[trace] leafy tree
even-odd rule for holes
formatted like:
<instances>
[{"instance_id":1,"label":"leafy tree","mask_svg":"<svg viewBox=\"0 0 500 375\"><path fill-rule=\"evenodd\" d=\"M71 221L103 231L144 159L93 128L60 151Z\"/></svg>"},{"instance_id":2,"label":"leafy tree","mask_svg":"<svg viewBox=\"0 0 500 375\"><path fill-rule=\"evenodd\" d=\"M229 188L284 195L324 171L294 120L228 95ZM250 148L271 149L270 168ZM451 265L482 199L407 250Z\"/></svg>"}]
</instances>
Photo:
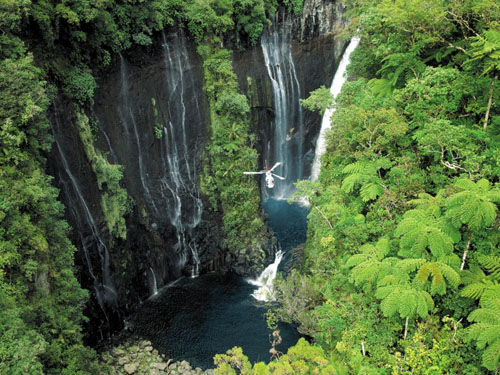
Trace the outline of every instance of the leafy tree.
<instances>
[{"instance_id":1,"label":"leafy tree","mask_svg":"<svg viewBox=\"0 0 500 375\"><path fill-rule=\"evenodd\" d=\"M327 109L333 107L334 99L329 89L324 86L320 86L319 88L311 92L308 98L300 100L303 107L312 111L318 111L322 116Z\"/></svg>"},{"instance_id":2,"label":"leafy tree","mask_svg":"<svg viewBox=\"0 0 500 375\"><path fill-rule=\"evenodd\" d=\"M490 183L487 179L482 179L475 183L467 178L458 180L454 185L460 191L450 196L446 201L447 215L455 227L458 228L465 224L468 230L467 241L462 258L462 263L460 269L463 270L467 256L470 247L473 234L493 224L497 216L498 208L496 204L500 202L500 191L496 189L491 189Z\"/></svg>"}]
</instances>

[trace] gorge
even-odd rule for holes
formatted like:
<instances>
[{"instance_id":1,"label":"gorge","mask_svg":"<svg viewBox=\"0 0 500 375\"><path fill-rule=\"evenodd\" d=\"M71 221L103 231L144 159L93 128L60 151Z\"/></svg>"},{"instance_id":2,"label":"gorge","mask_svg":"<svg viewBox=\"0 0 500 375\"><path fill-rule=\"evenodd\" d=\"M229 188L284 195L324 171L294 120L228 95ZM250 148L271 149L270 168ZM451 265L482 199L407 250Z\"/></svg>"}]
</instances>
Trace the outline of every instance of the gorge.
<instances>
[{"instance_id":1,"label":"gorge","mask_svg":"<svg viewBox=\"0 0 500 375\"><path fill-rule=\"evenodd\" d=\"M85 161L88 144L74 145L81 135L66 125L83 120L65 102L54 107L52 120L56 143L51 163L58 182L70 181L60 185L68 210L68 218L81 242L79 263L82 285L93 288L97 309L91 307L89 314L94 317L92 321L104 337L121 325L122 317L134 311L139 304L170 282L182 276L195 277L208 271L227 272L233 262L221 244L222 233L216 213L208 209L199 185L203 161L203 152L209 132L209 107L203 93L203 70L200 59L191 40L183 32L159 34L148 55L128 50L118 56L113 69L100 80L92 112L98 129L95 146L109 163L123 166L123 180L119 183L129 195L127 205L132 207L126 217L126 238L114 235L107 226L101 198L102 192L95 179L96 172ZM319 125L319 117L312 112L304 113L298 100L307 96L308 92L329 81L346 45L333 31L344 24L339 6L332 2L315 2L309 14L306 7L300 19L281 8L270 26L265 29L260 45L233 54L233 64L241 89L250 100L252 126L259 139L257 146L261 153L260 165L282 159L286 181L269 190L261 185L262 200L272 197L282 199L290 196L295 181L309 174ZM242 275L256 276L248 271L253 260L248 258L235 270ZM100 290L113 291L113 300L103 303L109 299ZM57 131L64 123L66 127L64 133ZM267 258L273 262L269 247Z\"/></svg>"}]
</instances>

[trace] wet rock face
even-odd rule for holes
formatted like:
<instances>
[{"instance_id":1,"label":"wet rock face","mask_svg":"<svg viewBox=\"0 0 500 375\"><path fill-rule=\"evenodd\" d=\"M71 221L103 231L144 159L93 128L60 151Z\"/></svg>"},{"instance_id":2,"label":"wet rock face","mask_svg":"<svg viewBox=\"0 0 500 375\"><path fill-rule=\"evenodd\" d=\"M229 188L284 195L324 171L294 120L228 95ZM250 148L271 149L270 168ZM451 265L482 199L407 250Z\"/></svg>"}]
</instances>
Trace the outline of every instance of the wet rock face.
<instances>
[{"instance_id":1,"label":"wet rock face","mask_svg":"<svg viewBox=\"0 0 500 375\"><path fill-rule=\"evenodd\" d=\"M294 37L298 40L303 41L307 41L322 35L338 32L344 28L346 24L346 19L342 16L345 11L345 6L341 1L335 0L305 0L301 17L297 19L294 24Z\"/></svg>"}]
</instances>

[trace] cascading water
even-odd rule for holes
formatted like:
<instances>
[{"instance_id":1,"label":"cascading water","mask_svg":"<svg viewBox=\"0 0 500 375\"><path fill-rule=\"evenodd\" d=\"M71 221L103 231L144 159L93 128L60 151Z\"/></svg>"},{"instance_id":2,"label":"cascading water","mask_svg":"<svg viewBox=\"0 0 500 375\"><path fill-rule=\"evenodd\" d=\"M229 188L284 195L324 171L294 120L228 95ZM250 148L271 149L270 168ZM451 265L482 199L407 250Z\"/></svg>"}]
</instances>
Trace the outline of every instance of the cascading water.
<instances>
[{"instance_id":1,"label":"cascading water","mask_svg":"<svg viewBox=\"0 0 500 375\"><path fill-rule=\"evenodd\" d=\"M275 258L274 262L264 269L264 270L258 278L254 280L248 280L250 284L260 287L251 294L256 300L265 302L276 301L275 292L273 287L273 283L277 273L279 265L283 257L283 253L280 249L275 253Z\"/></svg>"},{"instance_id":2,"label":"cascading water","mask_svg":"<svg viewBox=\"0 0 500 375\"><path fill-rule=\"evenodd\" d=\"M196 130L203 122L194 84L184 38L174 37L170 47L164 34L163 39L165 82L156 96L151 98L154 109L154 125L148 120L157 137L139 130L138 122L142 109L129 99L130 88L127 79L127 66L124 57L120 55L121 95L121 104L117 107L128 146L136 155L136 171L130 172L140 179L142 190L142 196L148 208L153 222L152 227L158 229L158 223L168 223L174 227L176 242L173 247L176 259L170 258L177 274L182 270L188 269L192 277L198 276L200 262L197 245L192 238L192 231L200 224L203 208L198 185L198 179L196 162L200 139L187 136L188 132L200 134ZM154 266L151 266L151 272L156 276ZM152 144L160 145L153 149Z\"/></svg>"},{"instance_id":3,"label":"cascading water","mask_svg":"<svg viewBox=\"0 0 500 375\"><path fill-rule=\"evenodd\" d=\"M271 167L276 162L284 163L275 170L276 174L286 177L284 181L275 179L275 187L271 190L267 190L263 180L262 189L264 199L270 197L277 199L283 199L289 197L294 191L293 183L303 177L303 137L302 108L300 102L300 86L297 77L291 51L292 22L288 15L284 15L280 22L277 17L271 26L264 31L261 42L266 68L272 84L272 88L275 114L272 134L266 142L264 149L264 161Z\"/></svg>"},{"instance_id":4,"label":"cascading water","mask_svg":"<svg viewBox=\"0 0 500 375\"><path fill-rule=\"evenodd\" d=\"M190 70L187 51L182 38L175 38L173 52L163 35L164 65L165 65L168 114L168 126L163 127L162 161L164 173L161 181L162 195L166 197L170 203L167 208L171 224L176 228L177 236L177 246L184 256L179 259L185 264L187 260L187 250L191 254L191 277L199 276L199 266L200 262L196 243L189 241L190 232L200 223L203 207L199 194L196 171L196 159L189 149L187 138L186 109L185 97L190 94L195 100L195 111L198 117L198 124L202 124L199 105L196 96L186 92L184 84L185 83L184 70ZM183 212L184 207L191 207L191 212Z\"/></svg>"},{"instance_id":5,"label":"cascading water","mask_svg":"<svg viewBox=\"0 0 500 375\"><path fill-rule=\"evenodd\" d=\"M86 227L90 229L90 234L84 236L83 231L79 230L80 241L81 245L87 265L88 272L92 280L97 301L108 321L107 310L106 305L115 308L117 305L117 293L110 272L110 261L107 247L95 220L83 195L77 180L72 173L59 139L63 136L62 129L58 115L57 105L55 105L55 114L51 126L59 156L77 201L80 208L79 210L75 205L71 205L71 211L75 216L82 227ZM92 257L91 250L97 249L97 254L100 261L100 274L96 273L92 264ZM65 191L70 192L68 181L61 178L61 182L65 185Z\"/></svg>"},{"instance_id":6,"label":"cascading water","mask_svg":"<svg viewBox=\"0 0 500 375\"><path fill-rule=\"evenodd\" d=\"M153 268L151 266L150 268L151 275L152 279L151 288L152 289L151 293L153 296L157 294L158 293L158 289L157 284L156 275Z\"/></svg>"},{"instance_id":7,"label":"cascading water","mask_svg":"<svg viewBox=\"0 0 500 375\"><path fill-rule=\"evenodd\" d=\"M318 177L320 172L321 162L321 158L325 151L326 147L326 143L325 136L327 132L331 127L331 118L336 108L327 108L323 116L320 133L317 140L316 146L314 163L313 163L310 180L315 181ZM335 74L330 88L330 92L334 98L340 93L342 86L347 79L345 76L346 69L350 61L350 56L360 42L359 38L356 37L351 40L342 57Z\"/></svg>"},{"instance_id":8,"label":"cascading water","mask_svg":"<svg viewBox=\"0 0 500 375\"><path fill-rule=\"evenodd\" d=\"M158 216L160 213L154 200L151 193L152 187L148 177L149 175L145 169L143 159L144 161L144 157L141 142L138 132L135 116L130 105L128 93L129 90L127 78L127 68L123 57L120 53L120 60L121 90L121 94L122 98L121 105L118 110L125 135L126 142L129 143L131 138L129 128L131 127L133 131L133 135L135 146L137 153L137 164L140 179L146 202Z\"/></svg>"}]
</instances>

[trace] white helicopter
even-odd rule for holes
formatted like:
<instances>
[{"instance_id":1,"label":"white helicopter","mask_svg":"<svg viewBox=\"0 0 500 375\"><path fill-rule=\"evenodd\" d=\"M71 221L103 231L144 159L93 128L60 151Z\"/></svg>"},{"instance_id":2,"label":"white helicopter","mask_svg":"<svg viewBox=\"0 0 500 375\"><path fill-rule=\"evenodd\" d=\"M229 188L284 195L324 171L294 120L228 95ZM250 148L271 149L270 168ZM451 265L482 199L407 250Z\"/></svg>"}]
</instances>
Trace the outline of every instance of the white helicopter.
<instances>
[{"instance_id":1,"label":"white helicopter","mask_svg":"<svg viewBox=\"0 0 500 375\"><path fill-rule=\"evenodd\" d=\"M265 170L264 170L257 172L243 172L243 173L248 175L257 174L265 174L266 187L270 189L274 187L274 180L273 176L282 180L285 180L285 178L277 175L271 172L275 169L275 168L282 164L281 162L278 162L270 169L269 170L266 162L265 166Z\"/></svg>"}]
</instances>

